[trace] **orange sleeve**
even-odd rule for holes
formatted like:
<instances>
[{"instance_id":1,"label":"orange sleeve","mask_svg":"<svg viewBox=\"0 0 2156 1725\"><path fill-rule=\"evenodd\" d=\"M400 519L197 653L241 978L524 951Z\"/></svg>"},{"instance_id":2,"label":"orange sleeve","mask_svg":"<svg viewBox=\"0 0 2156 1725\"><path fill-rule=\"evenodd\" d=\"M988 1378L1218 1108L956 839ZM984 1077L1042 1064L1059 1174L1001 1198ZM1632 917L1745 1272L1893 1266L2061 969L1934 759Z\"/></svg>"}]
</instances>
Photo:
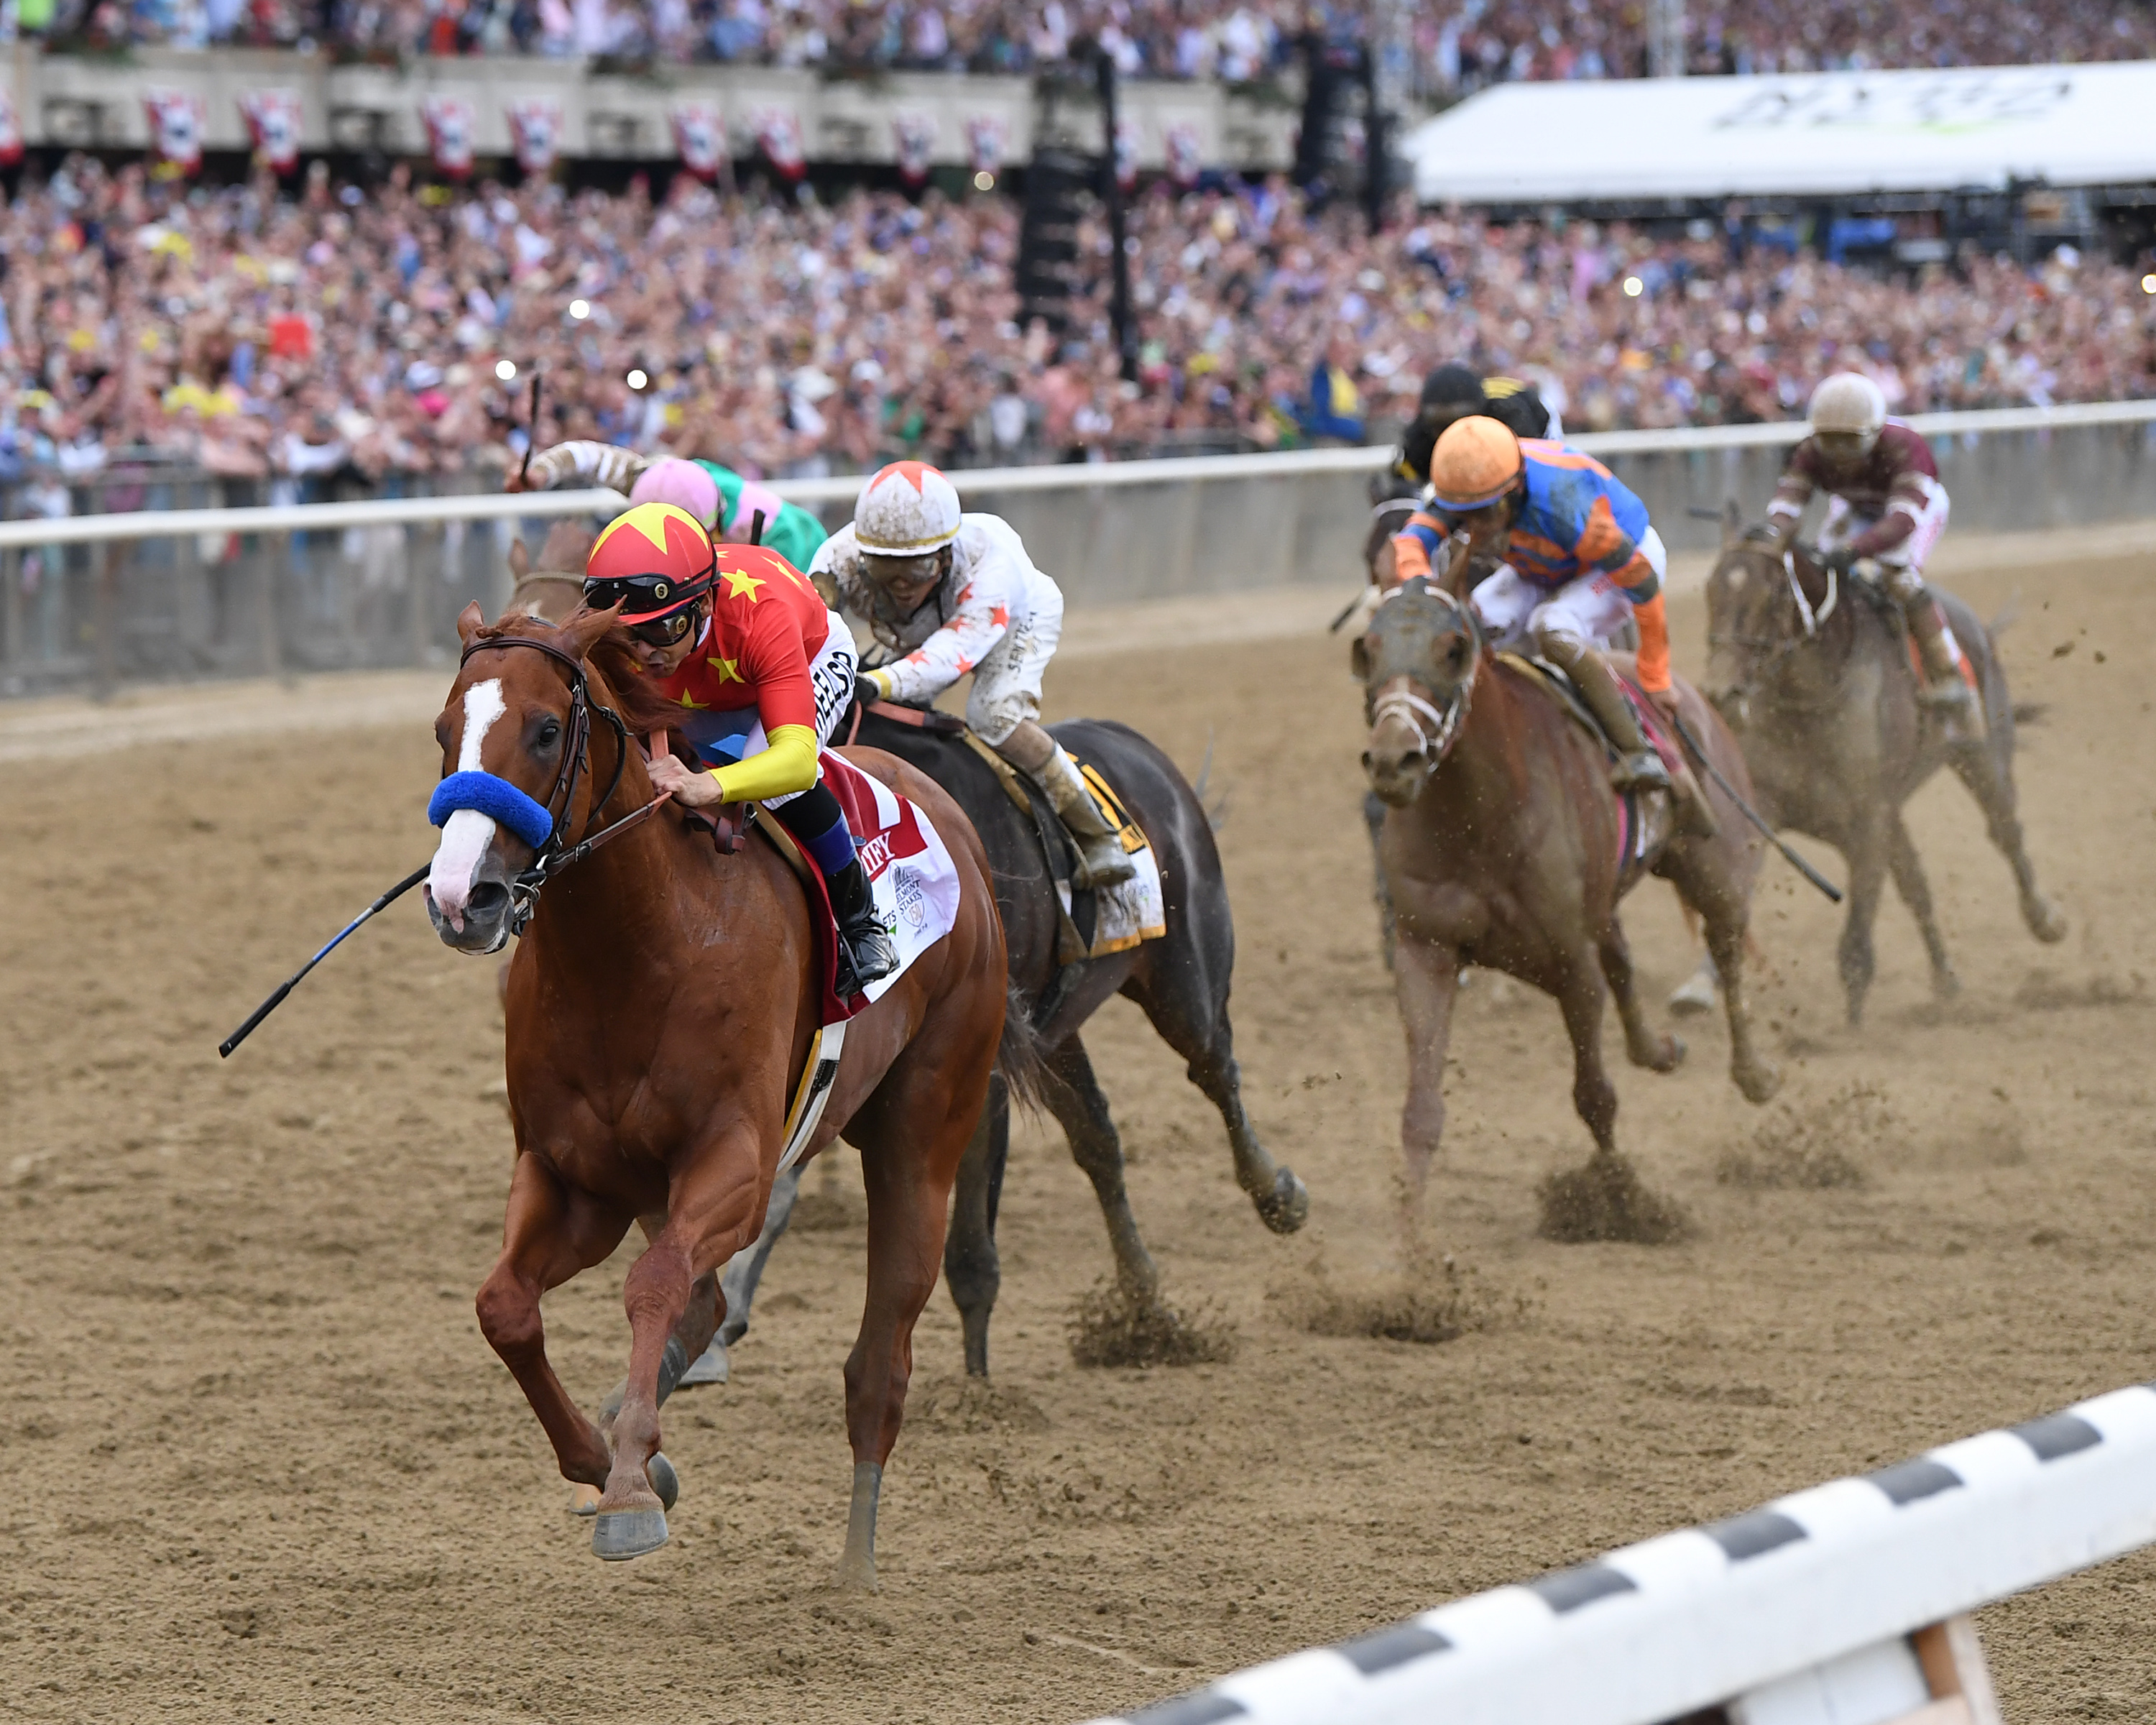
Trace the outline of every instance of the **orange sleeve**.
<instances>
[{"instance_id":1,"label":"orange sleeve","mask_svg":"<svg viewBox=\"0 0 2156 1725\"><path fill-rule=\"evenodd\" d=\"M1664 598L1658 591L1653 598L1633 608L1641 640L1636 660L1641 687L1652 693L1667 690L1671 685L1669 642Z\"/></svg>"},{"instance_id":2,"label":"orange sleeve","mask_svg":"<svg viewBox=\"0 0 2156 1725\"><path fill-rule=\"evenodd\" d=\"M1432 570L1429 549L1421 537L1413 533L1403 533L1394 536L1391 542L1394 551L1394 585L1397 586L1412 579L1428 577Z\"/></svg>"}]
</instances>

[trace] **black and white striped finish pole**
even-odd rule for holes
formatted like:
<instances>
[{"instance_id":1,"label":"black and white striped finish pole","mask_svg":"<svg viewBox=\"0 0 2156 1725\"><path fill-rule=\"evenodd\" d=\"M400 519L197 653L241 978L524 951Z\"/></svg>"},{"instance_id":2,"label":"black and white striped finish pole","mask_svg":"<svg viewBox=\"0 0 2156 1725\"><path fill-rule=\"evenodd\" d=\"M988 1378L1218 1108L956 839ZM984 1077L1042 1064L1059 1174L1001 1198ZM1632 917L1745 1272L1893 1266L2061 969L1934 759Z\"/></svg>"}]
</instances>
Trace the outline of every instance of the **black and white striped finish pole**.
<instances>
[{"instance_id":1,"label":"black and white striped finish pole","mask_svg":"<svg viewBox=\"0 0 2156 1725\"><path fill-rule=\"evenodd\" d=\"M2009 1430L1984 1433L1863 1476L1838 1480L1722 1522L1665 1535L1537 1579L1460 1600L1374 1634L1260 1666L1105 1725L1657 1725L1720 1705L1733 1722L1837 1719L1851 1725L1893 1719L1979 1717L1978 1712L1929 1712L1907 1636L2011 1594L2156 1542L2156 1388L2137 1385Z\"/></svg>"}]
</instances>

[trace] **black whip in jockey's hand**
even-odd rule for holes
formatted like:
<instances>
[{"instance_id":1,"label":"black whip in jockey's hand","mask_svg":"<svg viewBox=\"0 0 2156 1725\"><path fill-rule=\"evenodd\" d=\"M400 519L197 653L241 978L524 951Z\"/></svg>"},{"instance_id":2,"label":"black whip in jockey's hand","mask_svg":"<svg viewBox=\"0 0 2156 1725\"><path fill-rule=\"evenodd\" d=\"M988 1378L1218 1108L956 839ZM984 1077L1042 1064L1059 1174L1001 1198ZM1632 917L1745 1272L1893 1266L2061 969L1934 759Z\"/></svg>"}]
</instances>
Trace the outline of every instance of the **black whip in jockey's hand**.
<instances>
[{"instance_id":1,"label":"black whip in jockey's hand","mask_svg":"<svg viewBox=\"0 0 2156 1725\"><path fill-rule=\"evenodd\" d=\"M543 367L535 362L531 382L528 418L527 441L520 470L520 484L528 480L528 471L536 444Z\"/></svg>"},{"instance_id":2,"label":"black whip in jockey's hand","mask_svg":"<svg viewBox=\"0 0 2156 1725\"><path fill-rule=\"evenodd\" d=\"M227 1058L275 1009L308 973L361 926L425 878L432 868L432 859L376 899L257 1008L240 1026L218 1045L220 1058Z\"/></svg>"},{"instance_id":3,"label":"black whip in jockey's hand","mask_svg":"<svg viewBox=\"0 0 2156 1725\"><path fill-rule=\"evenodd\" d=\"M1844 894L1811 865L1794 847L1784 839L1766 820L1735 788L1708 757L1681 716L1673 713L1667 716L1686 750L1738 810L1801 875L1834 903L1842 903Z\"/></svg>"}]
</instances>

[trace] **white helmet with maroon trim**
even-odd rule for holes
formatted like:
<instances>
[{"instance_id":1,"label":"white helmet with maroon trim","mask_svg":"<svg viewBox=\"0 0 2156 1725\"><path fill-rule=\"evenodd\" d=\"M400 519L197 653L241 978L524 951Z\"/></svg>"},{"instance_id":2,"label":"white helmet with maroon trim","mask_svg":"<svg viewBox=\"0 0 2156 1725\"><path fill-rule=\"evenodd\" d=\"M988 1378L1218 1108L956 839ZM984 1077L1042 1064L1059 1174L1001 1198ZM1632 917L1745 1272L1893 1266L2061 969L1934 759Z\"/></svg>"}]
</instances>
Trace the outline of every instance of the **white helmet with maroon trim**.
<instances>
[{"instance_id":1,"label":"white helmet with maroon trim","mask_svg":"<svg viewBox=\"0 0 2156 1725\"><path fill-rule=\"evenodd\" d=\"M1812 434L1853 441L1864 451L1869 452L1886 423L1888 410L1882 391L1873 380L1859 373L1845 372L1828 376L1816 388L1810 402L1809 416Z\"/></svg>"},{"instance_id":2,"label":"white helmet with maroon trim","mask_svg":"<svg viewBox=\"0 0 2156 1725\"><path fill-rule=\"evenodd\" d=\"M906 460L887 465L869 478L858 495L854 520L857 543L865 552L896 557L918 556L939 549L954 541L961 528L961 505L954 486L939 470L918 461Z\"/></svg>"}]
</instances>

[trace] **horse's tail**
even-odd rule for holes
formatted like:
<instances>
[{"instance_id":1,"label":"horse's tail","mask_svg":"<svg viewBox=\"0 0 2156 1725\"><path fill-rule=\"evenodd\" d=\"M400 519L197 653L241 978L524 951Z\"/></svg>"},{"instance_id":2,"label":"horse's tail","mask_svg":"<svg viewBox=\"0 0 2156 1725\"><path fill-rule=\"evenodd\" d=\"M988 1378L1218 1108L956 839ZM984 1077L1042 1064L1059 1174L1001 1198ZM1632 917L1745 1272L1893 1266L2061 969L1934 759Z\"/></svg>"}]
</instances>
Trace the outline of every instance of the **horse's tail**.
<instances>
[{"instance_id":1,"label":"horse's tail","mask_svg":"<svg viewBox=\"0 0 2156 1725\"><path fill-rule=\"evenodd\" d=\"M1218 833L1224 824L1229 809L1229 788L1224 784L1216 791L1210 788L1209 781L1214 752L1214 733L1209 726L1208 746L1199 772L1192 785L1193 792L1212 830Z\"/></svg>"},{"instance_id":2,"label":"horse's tail","mask_svg":"<svg viewBox=\"0 0 2156 1725\"><path fill-rule=\"evenodd\" d=\"M1009 985L1004 1029L998 1052L997 1068L1006 1081L1013 1101L1028 1111L1037 1115L1047 1111L1046 1090L1051 1080L1032 1016L1032 1004L1014 983Z\"/></svg>"}]
</instances>

